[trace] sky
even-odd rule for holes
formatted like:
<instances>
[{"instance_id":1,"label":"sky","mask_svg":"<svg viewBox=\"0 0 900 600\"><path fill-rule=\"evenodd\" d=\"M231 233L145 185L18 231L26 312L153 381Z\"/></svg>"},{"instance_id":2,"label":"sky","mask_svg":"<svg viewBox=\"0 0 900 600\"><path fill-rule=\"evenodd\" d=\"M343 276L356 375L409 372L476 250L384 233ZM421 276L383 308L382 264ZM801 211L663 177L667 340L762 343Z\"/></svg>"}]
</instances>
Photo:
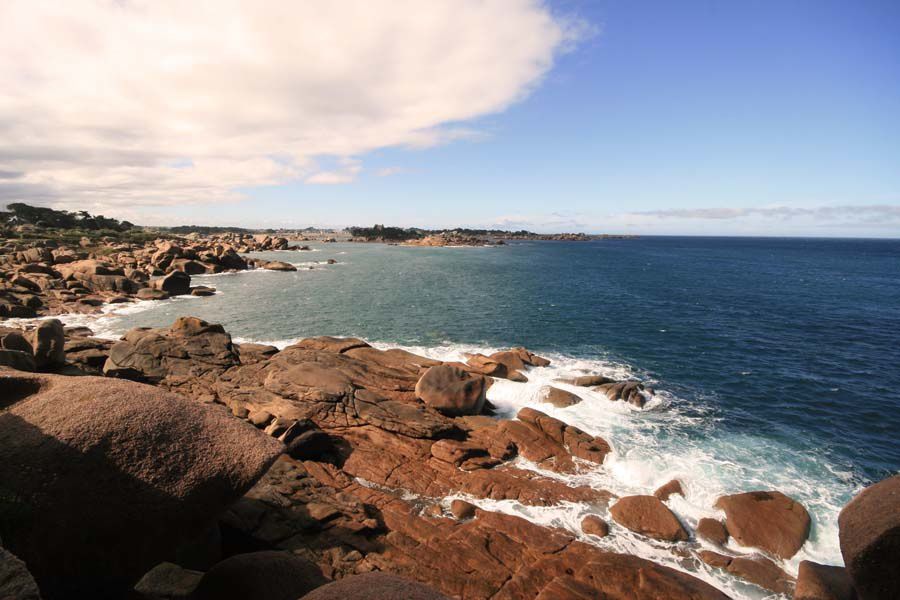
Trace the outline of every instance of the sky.
<instances>
[{"instance_id":1,"label":"sky","mask_svg":"<svg viewBox=\"0 0 900 600\"><path fill-rule=\"evenodd\" d=\"M99 213L149 225L200 224L257 227L337 227L378 223L431 228L464 227L649 234L900 237L900 2L811 0L807 1L475 0L218 0L214 2L0 0L0 203L21 202Z\"/></svg>"}]
</instances>

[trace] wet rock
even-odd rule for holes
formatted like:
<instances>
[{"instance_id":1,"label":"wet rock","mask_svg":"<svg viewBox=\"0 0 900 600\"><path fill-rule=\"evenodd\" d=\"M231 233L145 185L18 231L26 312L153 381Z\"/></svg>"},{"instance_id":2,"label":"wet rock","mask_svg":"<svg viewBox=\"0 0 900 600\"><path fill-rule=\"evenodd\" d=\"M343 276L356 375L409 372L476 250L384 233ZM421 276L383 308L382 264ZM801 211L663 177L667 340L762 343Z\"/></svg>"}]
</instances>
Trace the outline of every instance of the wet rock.
<instances>
[{"instance_id":1,"label":"wet rock","mask_svg":"<svg viewBox=\"0 0 900 600\"><path fill-rule=\"evenodd\" d=\"M428 406L446 415L453 416L479 414L483 408L485 400L485 379L481 376L473 375L455 367L444 365L437 365L429 368L419 380L415 387L416 396L422 400Z\"/></svg>"},{"instance_id":2,"label":"wet rock","mask_svg":"<svg viewBox=\"0 0 900 600\"><path fill-rule=\"evenodd\" d=\"M583 533L600 537L606 537L609 533L609 526L603 519L596 515L589 515L581 521L581 528Z\"/></svg>"},{"instance_id":3,"label":"wet rock","mask_svg":"<svg viewBox=\"0 0 900 600\"><path fill-rule=\"evenodd\" d=\"M847 571L843 567L823 565L809 561L802 561L799 566L798 576L793 600L855 600L857 596Z\"/></svg>"},{"instance_id":4,"label":"wet rock","mask_svg":"<svg viewBox=\"0 0 900 600\"><path fill-rule=\"evenodd\" d=\"M711 518L701 518L698 523L696 530L697 536L718 545L724 545L727 541L729 537L728 533L725 527L719 520Z\"/></svg>"},{"instance_id":5,"label":"wet rock","mask_svg":"<svg viewBox=\"0 0 900 600\"><path fill-rule=\"evenodd\" d=\"M762 556L748 557L732 557L709 551L702 551L698 553L701 560L714 567L721 568L737 577L771 591L780 594L790 595L794 588L794 579L777 566L774 562Z\"/></svg>"},{"instance_id":6,"label":"wet rock","mask_svg":"<svg viewBox=\"0 0 900 600\"><path fill-rule=\"evenodd\" d=\"M280 453L282 445L225 413L153 387L108 378L18 374L11 371L0 374L0 388L14 391L13 404L0 414L0 481L5 492L0 519L0 536L7 548L26 561L46 598L121 597L153 566L209 527L218 513L249 489Z\"/></svg>"},{"instance_id":7,"label":"wet rock","mask_svg":"<svg viewBox=\"0 0 900 600\"><path fill-rule=\"evenodd\" d=\"M654 496L665 502L671 495L676 494L684 497L684 493L680 481L676 480L672 480L659 488L654 492Z\"/></svg>"},{"instance_id":8,"label":"wet rock","mask_svg":"<svg viewBox=\"0 0 900 600\"><path fill-rule=\"evenodd\" d=\"M552 386L548 386L541 391L544 393L544 402L549 403L558 408L565 408L576 404L582 401L580 397L570 392Z\"/></svg>"},{"instance_id":9,"label":"wet rock","mask_svg":"<svg viewBox=\"0 0 900 600\"><path fill-rule=\"evenodd\" d=\"M192 596L192 600L296 600L316 588L328 582L317 566L304 559L283 551L262 551L235 555L217 564L204 574Z\"/></svg>"},{"instance_id":10,"label":"wet rock","mask_svg":"<svg viewBox=\"0 0 900 600\"><path fill-rule=\"evenodd\" d=\"M720 497L715 504L716 508L722 509L726 515L725 526L730 536L741 545L757 547L783 559L790 558L802 547L809 535L811 523L810 517L804 506L778 491L756 491Z\"/></svg>"},{"instance_id":11,"label":"wet rock","mask_svg":"<svg viewBox=\"0 0 900 600\"><path fill-rule=\"evenodd\" d=\"M656 496L628 496L620 499L610 509L610 514L616 522L630 530L655 539L674 542L688 540L688 534L676 516Z\"/></svg>"},{"instance_id":12,"label":"wet rock","mask_svg":"<svg viewBox=\"0 0 900 600\"><path fill-rule=\"evenodd\" d=\"M839 516L839 533L841 550L847 570L861 600L900 597L900 508L900 475L895 475L866 488L844 507Z\"/></svg>"},{"instance_id":13,"label":"wet rock","mask_svg":"<svg viewBox=\"0 0 900 600\"><path fill-rule=\"evenodd\" d=\"M304 596L300 600L450 600L450 598L425 585L387 573L373 572L348 577L323 586Z\"/></svg>"}]
</instances>

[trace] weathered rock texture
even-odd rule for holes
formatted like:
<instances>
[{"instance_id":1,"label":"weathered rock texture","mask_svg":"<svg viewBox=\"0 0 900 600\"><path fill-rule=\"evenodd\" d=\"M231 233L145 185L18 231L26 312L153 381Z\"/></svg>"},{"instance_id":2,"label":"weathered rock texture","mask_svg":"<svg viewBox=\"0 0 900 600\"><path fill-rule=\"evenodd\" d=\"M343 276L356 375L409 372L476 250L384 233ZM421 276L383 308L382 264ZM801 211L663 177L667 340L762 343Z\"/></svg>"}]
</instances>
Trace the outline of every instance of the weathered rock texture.
<instances>
[{"instance_id":1,"label":"weathered rock texture","mask_svg":"<svg viewBox=\"0 0 900 600\"><path fill-rule=\"evenodd\" d=\"M152 387L129 382L92 377L73 378L2 371L0 385L4 391L0 425L0 534L5 546L26 562L46 598L117 597L129 589L146 571L214 522L215 516L247 490L262 475L280 451L281 445L215 408L207 407Z\"/></svg>"}]
</instances>

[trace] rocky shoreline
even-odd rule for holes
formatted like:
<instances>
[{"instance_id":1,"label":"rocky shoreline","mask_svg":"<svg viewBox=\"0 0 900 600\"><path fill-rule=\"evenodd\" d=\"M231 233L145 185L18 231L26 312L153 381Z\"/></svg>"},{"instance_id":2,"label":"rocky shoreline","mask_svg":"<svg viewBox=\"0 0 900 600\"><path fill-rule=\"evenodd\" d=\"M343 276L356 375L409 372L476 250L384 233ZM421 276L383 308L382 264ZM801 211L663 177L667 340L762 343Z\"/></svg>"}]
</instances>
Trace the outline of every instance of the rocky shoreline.
<instances>
[{"instance_id":1,"label":"rocky shoreline","mask_svg":"<svg viewBox=\"0 0 900 600\"><path fill-rule=\"evenodd\" d=\"M204 286L191 286L191 276L254 269L297 271L295 265L281 261L263 261L241 256L249 252L278 251L311 251L308 245L291 245L287 238L262 235L222 234L203 238L194 235L178 238L167 238L141 243L83 239L77 246L46 240L27 242L8 240L0 247L0 318L27 318L74 313L99 313L103 305L143 300L159 300L180 295L206 296L215 293L215 289Z\"/></svg>"},{"instance_id":2,"label":"rocky shoreline","mask_svg":"<svg viewBox=\"0 0 900 600\"><path fill-rule=\"evenodd\" d=\"M497 419L485 392L499 380L521 382L550 361L523 348L467 356L464 362L442 362L398 349L381 350L355 338L312 337L285 348L234 342L223 326L184 316L167 328L134 328L117 341L97 338L85 327L66 328L58 319L0 324L0 554L0 598L372 598L709 599L728 596L690 573L714 568L768 592L805 600L895 598L900 594L900 475L869 487L846 507L840 517L840 543L847 569L803 561L795 578L780 566L802 548L814 524L802 504L774 489L724 495L714 502L722 517L687 526L671 508L670 499L684 492L676 479L651 494L619 497L609 491L566 483L554 474L575 474L604 464L612 444L532 408L522 408L514 419ZM245 251L287 248L287 239L225 235L209 239L161 240L87 250L49 244L12 249L3 260L2 316L49 316L70 312L96 312L104 302L135 299L152 292L190 293L190 273L276 267L256 264L239 255ZM641 409L654 393L640 382L588 374L545 389L544 402L557 408L581 403L580 388ZM540 507L578 501L594 508L575 531L551 528L478 506L483 499ZM604 549L601 540L627 531L653 541L670 554L676 568Z\"/></svg>"},{"instance_id":3,"label":"rocky shoreline","mask_svg":"<svg viewBox=\"0 0 900 600\"><path fill-rule=\"evenodd\" d=\"M515 420L494 419L484 391L498 378L520 381L548 361L521 348L471 357L464 363L444 363L399 350L378 350L360 339L308 338L280 351L272 346L234 343L223 327L185 316L163 329L132 329L117 342L92 338L85 328L67 330L54 318L25 333L3 328L0 345L30 353L41 374L4 368L0 373L4 393L0 445L4 497L0 533L6 550L24 561L46 599L91 594L95 597L198 598L220 578L243 580L274 560L269 578L306 582L292 591L297 597L334 578L351 584L362 573L389 573L428 585L434 597L485 598L726 598L720 591L688 574L638 557L611 553L590 542L623 528L666 544L687 571L697 571L698 560L773 592L801 598L853 598L886 598L885 590L896 591L897 477L873 486L847 507L841 517L841 540L849 570L803 562L797 580L776 564L796 553L810 534L811 518L800 504L775 490L728 495L717 500L725 520L705 519L691 532L666 505L670 496L683 492L675 480L650 495L617 498L608 491L570 485L517 465L519 457L549 472L572 473L604 463L610 444L534 409L522 409ZM543 527L520 518L477 508L480 497L543 507L569 501L595 505L599 513L584 519L580 533ZM596 375L567 383L599 389L612 401L640 404L651 393L638 382L615 382ZM561 406L581 401L577 394L550 388L546 401ZM729 536L747 551L736 555L724 545ZM134 510L162 492L153 511ZM254 595L228 597L266 598L259 582ZM22 565L8 557L3 570ZM104 543L85 538L86 527ZM611 523L599 515L608 506Z\"/></svg>"}]
</instances>

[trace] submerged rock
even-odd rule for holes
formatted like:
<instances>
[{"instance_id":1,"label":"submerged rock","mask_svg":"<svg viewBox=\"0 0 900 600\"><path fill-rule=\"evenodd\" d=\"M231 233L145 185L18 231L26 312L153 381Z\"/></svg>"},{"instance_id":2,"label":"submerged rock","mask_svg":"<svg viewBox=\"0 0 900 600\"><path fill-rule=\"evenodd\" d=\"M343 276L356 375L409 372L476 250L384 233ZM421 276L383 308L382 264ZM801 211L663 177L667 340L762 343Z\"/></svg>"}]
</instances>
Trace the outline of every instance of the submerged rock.
<instances>
[{"instance_id":1,"label":"submerged rock","mask_svg":"<svg viewBox=\"0 0 900 600\"><path fill-rule=\"evenodd\" d=\"M253 485L281 451L282 445L223 412L149 386L105 378L32 375L8 371L0 373L0 382L8 408L0 416L0 537L8 548L26 561L46 598L122 597L148 569L173 553L178 546L203 532L223 509Z\"/></svg>"}]
</instances>

